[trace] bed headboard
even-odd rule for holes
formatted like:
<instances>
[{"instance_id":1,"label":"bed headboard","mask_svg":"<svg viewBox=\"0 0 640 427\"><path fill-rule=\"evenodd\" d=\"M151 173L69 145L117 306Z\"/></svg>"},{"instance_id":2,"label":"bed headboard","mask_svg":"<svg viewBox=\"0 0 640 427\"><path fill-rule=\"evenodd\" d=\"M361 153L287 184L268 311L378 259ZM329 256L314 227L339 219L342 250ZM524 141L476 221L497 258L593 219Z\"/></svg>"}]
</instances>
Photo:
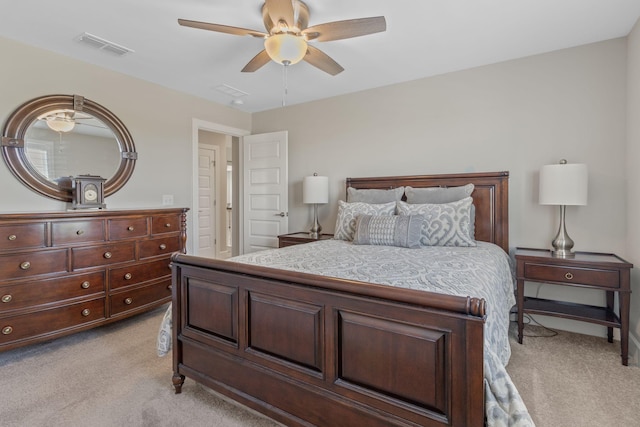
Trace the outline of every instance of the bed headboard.
<instances>
[{"instance_id":1,"label":"bed headboard","mask_svg":"<svg viewBox=\"0 0 640 427\"><path fill-rule=\"evenodd\" d=\"M410 186L415 188L434 187L446 187L461 186L472 182L475 187L472 196L476 211L475 226L475 236L476 240L491 242L503 248L509 254L508 223L508 185L509 171L496 172L428 175L384 177L346 178L346 187L352 187L358 189L388 189L403 186Z\"/></svg>"}]
</instances>

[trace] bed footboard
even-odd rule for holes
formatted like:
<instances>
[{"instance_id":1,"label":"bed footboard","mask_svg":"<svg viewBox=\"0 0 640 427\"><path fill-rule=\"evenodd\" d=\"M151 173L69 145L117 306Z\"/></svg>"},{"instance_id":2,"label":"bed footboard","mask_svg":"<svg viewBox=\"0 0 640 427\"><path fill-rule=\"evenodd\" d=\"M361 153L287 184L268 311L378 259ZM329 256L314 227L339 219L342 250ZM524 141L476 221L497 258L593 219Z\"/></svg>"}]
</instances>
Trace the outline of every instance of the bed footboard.
<instances>
[{"instance_id":1,"label":"bed footboard","mask_svg":"<svg viewBox=\"0 0 640 427\"><path fill-rule=\"evenodd\" d=\"M173 383L178 394L186 376L207 386L282 423L292 426L484 426L483 348L484 301L318 276L176 254L173 258Z\"/></svg>"}]
</instances>

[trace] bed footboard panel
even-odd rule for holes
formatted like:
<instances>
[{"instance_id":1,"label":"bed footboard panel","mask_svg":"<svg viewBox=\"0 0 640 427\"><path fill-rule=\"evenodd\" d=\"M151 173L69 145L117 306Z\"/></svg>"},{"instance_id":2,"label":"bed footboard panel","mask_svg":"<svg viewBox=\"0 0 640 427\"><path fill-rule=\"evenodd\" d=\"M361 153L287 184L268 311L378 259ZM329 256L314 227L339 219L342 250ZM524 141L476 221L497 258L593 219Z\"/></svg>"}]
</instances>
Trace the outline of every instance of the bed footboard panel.
<instances>
[{"instance_id":1,"label":"bed footboard panel","mask_svg":"<svg viewBox=\"0 0 640 427\"><path fill-rule=\"evenodd\" d=\"M483 408L482 340L483 318L472 315L353 292L353 282L342 290L335 280L317 276L287 273L280 279L253 274L260 271L247 266L246 272L231 271L218 262L188 265L189 256L181 255L174 259L174 377L186 376L288 425L447 426L480 426L484 425Z\"/></svg>"}]
</instances>

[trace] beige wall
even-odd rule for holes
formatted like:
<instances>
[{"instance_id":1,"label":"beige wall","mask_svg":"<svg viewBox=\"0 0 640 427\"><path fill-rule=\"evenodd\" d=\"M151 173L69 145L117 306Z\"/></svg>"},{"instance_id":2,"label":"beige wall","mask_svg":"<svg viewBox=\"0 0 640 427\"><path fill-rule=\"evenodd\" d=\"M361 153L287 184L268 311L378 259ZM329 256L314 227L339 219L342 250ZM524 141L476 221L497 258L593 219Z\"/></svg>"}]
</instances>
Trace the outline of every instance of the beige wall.
<instances>
[{"instance_id":1,"label":"beige wall","mask_svg":"<svg viewBox=\"0 0 640 427\"><path fill-rule=\"evenodd\" d=\"M78 94L101 104L110 110L122 120L133 137L139 157L132 178L123 189L106 199L108 209L146 207L160 207L164 193L174 195L174 206L192 207L192 122L194 118L235 128L250 130L252 115L192 96L183 94L160 86L6 39L0 37L0 55L6 59L5 66L0 67L0 121L4 123L13 110L25 101L39 96L51 94ZM64 203L50 200L30 191L13 177L5 164L0 162L0 212L61 210L67 208ZM123 61L127 58L114 58L114 61Z\"/></svg>"},{"instance_id":2,"label":"beige wall","mask_svg":"<svg viewBox=\"0 0 640 427\"><path fill-rule=\"evenodd\" d=\"M632 272L632 285L631 314L632 324L630 329L635 338L640 337L640 225L639 219L640 215L640 169L638 165L640 161L640 19L628 37L628 51L627 56L628 60L627 83L628 104L627 115L627 172L628 190L627 195L628 205L627 236L628 258L635 266ZM634 346L640 347L637 338Z\"/></svg>"},{"instance_id":3,"label":"beige wall","mask_svg":"<svg viewBox=\"0 0 640 427\"><path fill-rule=\"evenodd\" d=\"M567 208L567 228L578 250L614 252L624 256L626 251L626 79L626 42L624 38L554 52L300 105L253 114L253 133L289 130L290 231L307 230L311 225L310 208L301 203L301 181L304 176L316 172L330 177L331 202L319 209L320 222L326 231L334 230L338 199L344 199L344 179L349 176L373 176L506 170L510 172L510 246L549 247L558 227L559 208L537 205L537 180L540 167L564 159L589 165L589 206ZM556 286L543 285L538 296L544 298L563 298L595 304L604 304L603 292L581 292ZM600 335L605 332L603 327L558 319L545 319L545 324Z\"/></svg>"}]
</instances>

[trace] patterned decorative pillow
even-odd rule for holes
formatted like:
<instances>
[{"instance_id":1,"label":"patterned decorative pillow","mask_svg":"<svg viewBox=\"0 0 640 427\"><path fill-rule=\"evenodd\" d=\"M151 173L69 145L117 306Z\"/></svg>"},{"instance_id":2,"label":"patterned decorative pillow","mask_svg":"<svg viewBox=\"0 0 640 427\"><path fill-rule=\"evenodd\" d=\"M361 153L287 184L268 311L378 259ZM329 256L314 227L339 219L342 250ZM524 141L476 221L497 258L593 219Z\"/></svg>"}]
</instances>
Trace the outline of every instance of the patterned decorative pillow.
<instances>
[{"instance_id":1,"label":"patterned decorative pillow","mask_svg":"<svg viewBox=\"0 0 640 427\"><path fill-rule=\"evenodd\" d=\"M356 189L352 187L347 187L347 202L351 203L354 202L360 202L378 204L399 201L402 199L405 187L399 187L385 190L377 189Z\"/></svg>"},{"instance_id":2,"label":"patterned decorative pillow","mask_svg":"<svg viewBox=\"0 0 640 427\"><path fill-rule=\"evenodd\" d=\"M358 215L394 215L396 207L396 202L392 202L380 204L373 204L361 202L357 202L349 203L339 200L339 204L337 218L334 233L334 239L341 240L352 241L354 236L355 230L356 219Z\"/></svg>"},{"instance_id":3,"label":"patterned decorative pillow","mask_svg":"<svg viewBox=\"0 0 640 427\"><path fill-rule=\"evenodd\" d=\"M424 215L425 219L422 229L421 244L427 246L456 246L475 247L477 242L470 236L471 210L473 200L471 196L455 202L435 204L410 204L403 202L398 202L398 210L400 215Z\"/></svg>"},{"instance_id":4,"label":"patterned decorative pillow","mask_svg":"<svg viewBox=\"0 0 640 427\"><path fill-rule=\"evenodd\" d=\"M421 230L425 217L421 215L391 216L363 215L359 215L356 220L355 232L353 242L359 245L375 245L396 246L410 248L416 248L420 247Z\"/></svg>"},{"instance_id":5,"label":"patterned decorative pillow","mask_svg":"<svg viewBox=\"0 0 640 427\"><path fill-rule=\"evenodd\" d=\"M464 199L465 198L471 196L474 189L474 184L470 183L463 186L453 187L439 187L415 188L408 186L404 189L407 197L407 203L414 204L434 204L449 203Z\"/></svg>"}]
</instances>

